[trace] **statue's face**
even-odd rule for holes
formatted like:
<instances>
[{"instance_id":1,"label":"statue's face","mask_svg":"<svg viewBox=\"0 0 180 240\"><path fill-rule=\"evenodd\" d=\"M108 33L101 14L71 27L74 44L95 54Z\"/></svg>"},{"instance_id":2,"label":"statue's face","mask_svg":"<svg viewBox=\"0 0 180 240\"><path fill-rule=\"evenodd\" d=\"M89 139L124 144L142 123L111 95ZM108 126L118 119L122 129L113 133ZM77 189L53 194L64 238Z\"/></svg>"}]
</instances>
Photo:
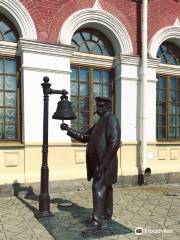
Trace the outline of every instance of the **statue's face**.
<instances>
[{"instance_id":1,"label":"statue's face","mask_svg":"<svg viewBox=\"0 0 180 240\"><path fill-rule=\"evenodd\" d=\"M97 101L96 106L97 109L96 112L99 116L103 116L108 110L106 104L106 102L104 101Z\"/></svg>"}]
</instances>

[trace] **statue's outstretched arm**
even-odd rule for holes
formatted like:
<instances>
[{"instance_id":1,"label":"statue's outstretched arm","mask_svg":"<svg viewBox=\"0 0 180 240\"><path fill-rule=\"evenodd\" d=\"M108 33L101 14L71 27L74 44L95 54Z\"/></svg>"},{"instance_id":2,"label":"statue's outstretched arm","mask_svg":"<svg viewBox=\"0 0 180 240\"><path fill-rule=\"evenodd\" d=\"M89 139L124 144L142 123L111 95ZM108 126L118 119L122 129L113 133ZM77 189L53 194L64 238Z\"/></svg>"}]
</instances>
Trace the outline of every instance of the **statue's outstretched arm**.
<instances>
[{"instance_id":1,"label":"statue's outstretched arm","mask_svg":"<svg viewBox=\"0 0 180 240\"><path fill-rule=\"evenodd\" d=\"M67 124L63 123L61 125L61 129L64 130L68 131L67 132L67 135L83 143L89 142L88 141L91 130L90 128L86 133L82 133L74 129L69 127Z\"/></svg>"}]
</instances>

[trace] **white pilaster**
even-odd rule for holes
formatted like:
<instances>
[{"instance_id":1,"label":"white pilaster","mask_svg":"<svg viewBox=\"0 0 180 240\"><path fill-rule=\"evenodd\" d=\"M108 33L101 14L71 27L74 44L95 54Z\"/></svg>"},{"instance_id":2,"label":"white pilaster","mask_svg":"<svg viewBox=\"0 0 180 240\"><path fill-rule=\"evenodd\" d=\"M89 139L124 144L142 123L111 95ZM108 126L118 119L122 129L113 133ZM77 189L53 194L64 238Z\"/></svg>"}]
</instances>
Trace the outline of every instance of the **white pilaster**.
<instances>
[{"instance_id":1,"label":"white pilaster","mask_svg":"<svg viewBox=\"0 0 180 240\"><path fill-rule=\"evenodd\" d=\"M70 60L72 53L73 48L66 46L46 44L21 39L19 43L19 47L21 52L22 60L22 65L21 70L23 87L22 91L23 99L23 109L24 139L25 144L30 143L36 143L42 142L43 122L43 93L41 84L44 76L48 76L52 85L51 88L60 90L65 89L70 93ZM60 95L49 95L49 142L70 141L70 139L59 129L60 121L52 119L52 116L55 111L57 107L57 103L60 99Z\"/></svg>"},{"instance_id":2,"label":"white pilaster","mask_svg":"<svg viewBox=\"0 0 180 240\"><path fill-rule=\"evenodd\" d=\"M115 80L116 88L115 86L116 106L116 114L119 118L121 123L122 138L122 142L135 142L140 140L140 109L141 111L140 96L141 90L140 81L141 77L140 70L141 59L138 57L127 55L121 54L115 61L115 70L116 68ZM159 59L148 59L147 66L147 120L147 141L149 142L156 141L156 81L157 83L156 74L157 68L159 64Z\"/></svg>"}]
</instances>

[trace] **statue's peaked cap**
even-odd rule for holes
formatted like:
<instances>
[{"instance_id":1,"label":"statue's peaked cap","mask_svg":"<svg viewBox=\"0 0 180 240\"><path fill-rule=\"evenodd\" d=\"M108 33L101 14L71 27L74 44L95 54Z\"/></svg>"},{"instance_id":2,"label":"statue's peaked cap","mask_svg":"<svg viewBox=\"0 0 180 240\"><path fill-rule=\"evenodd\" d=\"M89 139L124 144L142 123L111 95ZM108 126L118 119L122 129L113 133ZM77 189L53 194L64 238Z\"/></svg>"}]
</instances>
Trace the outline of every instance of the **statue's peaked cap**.
<instances>
[{"instance_id":1,"label":"statue's peaked cap","mask_svg":"<svg viewBox=\"0 0 180 240\"><path fill-rule=\"evenodd\" d=\"M111 98L106 97L102 96L97 96L99 97L95 97L96 101L100 101L111 102Z\"/></svg>"}]
</instances>

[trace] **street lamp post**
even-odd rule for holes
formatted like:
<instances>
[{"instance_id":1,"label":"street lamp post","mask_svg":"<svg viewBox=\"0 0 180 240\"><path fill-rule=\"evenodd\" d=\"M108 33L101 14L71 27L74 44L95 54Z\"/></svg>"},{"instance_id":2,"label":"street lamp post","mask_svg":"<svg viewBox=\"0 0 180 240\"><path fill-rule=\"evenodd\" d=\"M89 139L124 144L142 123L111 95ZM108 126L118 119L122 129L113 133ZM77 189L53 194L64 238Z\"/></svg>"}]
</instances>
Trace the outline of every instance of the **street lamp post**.
<instances>
[{"instance_id":1,"label":"street lamp post","mask_svg":"<svg viewBox=\"0 0 180 240\"><path fill-rule=\"evenodd\" d=\"M76 117L72 110L71 105L71 104L68 100L67 94L69 93L65 90L55 90L50 88L51 84L49 82L49 78L44 76L43 81L45 81L41 84L43 89L44 99L44 104L43 125L43 135L42 156L41 177L40 191L39 200L39 212L38 216L41 217L48 217L53 215L50 211L50 206L49 185L49 178L48 157L48 126L49 98L49 94L61 94L61 100L58 102L58 106L56 111L53 116L54 119L64 120L68 120L75 119Z\"/></svg>"},{"instance_id":2,"label":"street lamp post","mask_svg":"<svg viewBox=\"0 0 180 240\"><path fill-rule=\"evenodd\" d=\"M41 84L43 89L44 97L44 106L43 125L43 138L42 153L42 157L41 176L40 194L39 199L39 216L43 217L52 215L52 213L50 211L50 197L48 191L49 185L48 187L49 177L48 158L48 121L49 101L49 95L51 83L50 85L48 76L43 78L44 82L44 83Z\"/></svg>"}]
</instances>

